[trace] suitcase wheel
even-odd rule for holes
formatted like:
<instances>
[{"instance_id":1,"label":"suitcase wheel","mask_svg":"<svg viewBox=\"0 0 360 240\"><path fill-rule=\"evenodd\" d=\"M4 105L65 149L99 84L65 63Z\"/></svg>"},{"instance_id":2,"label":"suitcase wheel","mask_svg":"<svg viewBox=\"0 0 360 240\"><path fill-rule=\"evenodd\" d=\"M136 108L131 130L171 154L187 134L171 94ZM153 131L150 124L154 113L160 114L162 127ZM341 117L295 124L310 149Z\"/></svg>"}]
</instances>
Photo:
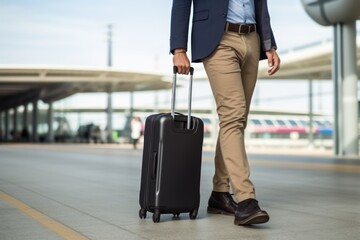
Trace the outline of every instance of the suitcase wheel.
<instances>
[{"instance_id":1,"label":"suitcase wheel","mask_svg":"<svg viewBox=\"0 0 360 240\"><path fill-rule=\"evenodd\" d=\"M198 213L198 209L196 208L192 210L189 214L190 219L192 220L196 219Z\"/></svg>"},{"instance_id":2,"label":"suitcase wheel","mask_svg":"<svg viewBox=\"0 0 360 240\"><path fill-rule=\"evenodd\" d=\"M160 210L155 210L153 216L153 222L156 223L160 222L160 217L161 213L160 215Z\"/></svg>"},{"instance_id":3,"label":"suitcase wheel","mask_svg":"<svg viewBox=\"0 0 360 240\"><path fill-rule=\"evenodd\" d=\"M145 209L141 208L139 211L139 215L140 219L145 219L147 215L147 211Z\"/></svg>"}]
</instances>

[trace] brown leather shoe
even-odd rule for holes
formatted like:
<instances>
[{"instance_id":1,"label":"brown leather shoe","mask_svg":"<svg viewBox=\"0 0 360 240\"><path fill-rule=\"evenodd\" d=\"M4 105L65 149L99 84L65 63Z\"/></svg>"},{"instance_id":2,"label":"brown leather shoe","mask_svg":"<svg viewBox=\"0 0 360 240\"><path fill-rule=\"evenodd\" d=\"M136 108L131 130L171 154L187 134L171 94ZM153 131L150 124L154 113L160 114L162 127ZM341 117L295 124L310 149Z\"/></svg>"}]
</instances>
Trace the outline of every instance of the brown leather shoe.
<instances>
[{"instance_id":1,"label":"brown leather shoe","mask_svg":"<svg viewBox=\"0 0 360 240\"><path fill-rule=\"evenodd\" d=\"M270 217L269 216L266 211L261 210L258 204L258 201L254 199L248 199L239 203L237 209L235 213L235 217L234 224L237 225L244 225L259 224L268 222Z\"/></svg>"},{"instance_id":2,"label":"brown leather shoe","mask_svg":"<svg viewBox=\"0 0 360 240\"><path fill-rule=\"evenodd\" d=\"M226 192L218 192L212 191L212 193L209 199L208 204L207 212L213 214L217 214L234 215L237 208L237 204L233 199L230 193Z\"/></svg>"}]
</instances>

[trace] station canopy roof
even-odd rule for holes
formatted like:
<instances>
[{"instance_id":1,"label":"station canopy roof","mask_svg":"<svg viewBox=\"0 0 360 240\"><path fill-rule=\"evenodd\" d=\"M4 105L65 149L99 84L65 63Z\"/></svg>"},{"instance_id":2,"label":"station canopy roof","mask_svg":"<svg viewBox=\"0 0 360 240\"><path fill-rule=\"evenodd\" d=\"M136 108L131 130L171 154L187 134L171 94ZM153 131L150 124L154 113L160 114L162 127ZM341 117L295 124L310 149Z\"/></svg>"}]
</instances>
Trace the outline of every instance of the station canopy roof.
<instances>
[{"instance_id":1,"label":"station canopy roof","mask_svg":"<svg viewBox=\"0 0 360 240\"><path fill-rule=\"evenodd\" d=\"M259 66L258 79L282 79L286 80L297 79L332 80L332 63L334 48L334 44L332 40L328 40L326 41L318 42L308 45L288 50L283 52L279 51L279 53L281 60L281 69L274 75L270 77L267 74L267 60L261 61ZM358 36L357 43L357 64L358 76L360 76L360 40Z\"/></svg>"},{"instance_id":2,"label":"station canopy roof","mask_svg":"<svg viewBox=\"0 0 360 240\"><path fill-rule=\"evenodd\" d=\"M118 69L112 68L76 67L66 67L7 65L0 65L0 110L7 109L22 105L38 99L46 103L62 99L76 93L87 92L116 92L147 91L165 89L171 88L171 81L169 77L164 75L159 74L135 72L123 71ZM259 79L270 80L280 79L287 80L302 80L306 79L323 80L332 80L332 62L334 46L332 40L328 40L284 51L279 51L281 62L281 69L273 76L269 77L267 74L267 60L260 61L258 76ZM195 70L194 78L201 80L208 79L202 68ZM357 42L357 56L358 76L360 76L360 40L358 37Z\"/></svg>"},{"instance_id":3,"label":"station canopy roof","mask_svg":"<svg viewBox=\"0 0 360 240\"><path fill-rule=\"evenodd\" d=\"M0 65L0 109L6 109L22 105L33 101L39 99L47 103L61 99L80 92L112 92L158 90L171 88L171 82L162 75L158 74L122 71L114 68L72 67L27 66L15 65Z\"/></svg>"}]
</instances>

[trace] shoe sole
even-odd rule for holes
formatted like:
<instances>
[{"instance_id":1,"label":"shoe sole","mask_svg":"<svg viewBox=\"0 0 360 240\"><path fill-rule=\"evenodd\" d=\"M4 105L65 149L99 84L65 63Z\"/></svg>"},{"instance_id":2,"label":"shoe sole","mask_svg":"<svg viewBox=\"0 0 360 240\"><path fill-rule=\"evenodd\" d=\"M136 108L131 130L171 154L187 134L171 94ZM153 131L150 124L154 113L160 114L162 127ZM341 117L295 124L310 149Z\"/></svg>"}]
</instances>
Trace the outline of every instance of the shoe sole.
<instances>
[{"instance_id":1,"label":"shoe sole","mask_svg":"<svg viewBox=\"0 0 360 240\"><path fill-rule=\"evenodd\" d=\"M248 218L241 220L237 220L235 217L234 224L237 225L245 225L260 224L268 222L270 218L268 214L266 213L257 213L253 215L248 217Z\"/></svg>"},{"instance_id":2,"label":"shoe sole","mask_svg":"<svg viewBox=\"0 0 360 240\"><path fill-rule=\"evenodd\" d=\"M221 214L230 216L234 216L235 213L231 213L224 211L220 209L208 207L207 210L208 213L211 214Z\"/></svg>"}]
</instances>

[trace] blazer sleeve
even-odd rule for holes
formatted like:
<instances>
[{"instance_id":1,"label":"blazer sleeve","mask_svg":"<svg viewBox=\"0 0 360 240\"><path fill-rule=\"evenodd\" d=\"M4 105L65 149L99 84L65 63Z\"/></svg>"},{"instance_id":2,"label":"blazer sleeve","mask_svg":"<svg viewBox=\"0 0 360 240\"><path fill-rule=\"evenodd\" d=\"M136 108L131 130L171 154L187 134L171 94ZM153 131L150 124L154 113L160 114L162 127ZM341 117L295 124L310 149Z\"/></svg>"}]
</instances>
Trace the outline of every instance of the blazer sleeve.
<instances>
[{"instance_id":1,"label":"blazer sleeve","mask_svg":"<svg viewBox=\"0 0 360 240\"><path fill-rule=\"evenodd\" d=\"M267 0L263 0L259 2L263 4L258 4L257 15L257 22L259 27L258 32L260 36L261 40L261 55L260 59L265 59L266 57L265 51L267 51L273 48L277 49L277 45L275 39L271 26L270 21L270 15L268 11L267 2Z\"/></svg>"},{"instance_id":2,"label":"blazer sleeve","mask_svg":"<svg viewBox=\"0 0 360 240\"><path fill-rule=\"evenodd\" d=\"M191 10L192 0L173 0L171 15L170 34L170 52L173 53L175 49L182 48L187 49L188 41L189 26L189 22Z\"/></svg>"},{"instance_id":3,"label":"blazer sleeve","mask_svg":"<svg viewBox=\"0 0 360 240\"><path fill-rule=\"evenodd\" d=\"M262 20L262 31L263 39L262 46L265 51L267 51L271 49L272 48L277 48L273 31L272 30L270 22L270 16L267 4L264 4L263 7L263 12L261 22Z\"/></svg>"}]
</instances>

